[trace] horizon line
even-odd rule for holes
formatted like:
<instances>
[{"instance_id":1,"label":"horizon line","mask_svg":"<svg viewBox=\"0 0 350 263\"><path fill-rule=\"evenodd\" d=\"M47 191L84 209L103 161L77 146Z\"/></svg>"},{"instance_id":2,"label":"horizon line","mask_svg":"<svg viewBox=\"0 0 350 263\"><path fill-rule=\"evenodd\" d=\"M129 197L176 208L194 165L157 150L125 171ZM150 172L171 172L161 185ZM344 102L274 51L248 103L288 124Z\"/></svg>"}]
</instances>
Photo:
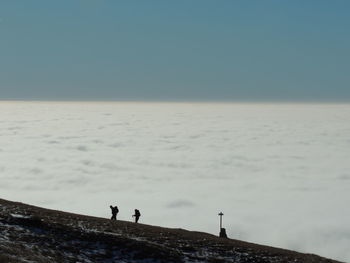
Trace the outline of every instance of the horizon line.
<instances>
[{"instance_id":1,"label":"horizon line","mask_svg":"<svg viewBox=\"0 0 350 263\"><path fill-rule=\"evenodd\" d=\"M0 103L30 102L33 103L49 102L64 103L193 103L197 104L204 103L230 104L350 104L350 100L343 100L345 101L337 100L181 100L177 99L171 100L162 100L128 99L118 99L120 100L112 99L97 99L93 100L89 99L0 99Z\"/></svg>"}]
</instances>

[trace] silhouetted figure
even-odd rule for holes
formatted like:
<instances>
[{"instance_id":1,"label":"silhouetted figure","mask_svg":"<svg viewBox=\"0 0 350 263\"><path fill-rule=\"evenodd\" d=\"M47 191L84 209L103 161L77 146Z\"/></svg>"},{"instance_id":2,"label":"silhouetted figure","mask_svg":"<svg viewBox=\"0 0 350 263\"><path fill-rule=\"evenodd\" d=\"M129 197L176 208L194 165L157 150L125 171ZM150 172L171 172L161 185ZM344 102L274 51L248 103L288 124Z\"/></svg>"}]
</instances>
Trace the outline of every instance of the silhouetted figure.
<instances>
[{"instance_id":1,"label":"silhouetted figure","mask_svg":"<svg viewBox=\"0 0 350 263\"><path fill-rule=\"evenodd\" d=\"M137 209L135 209L135 214L131 217L135 217L135 223L138 223L139 218L141 215L139 210Z\"/></svg>"},{"instance_id":2,"label":"silhouetted figure","mask_svg":"<svg viewBox=\"0 0 350 263\"><path fill-rule=\"evenodd\" d=\"M117 206L113 207L111 204L110 206L112 214L111 220L115 220L118 218L116 218L119 211L119 210Z\"/></svg>"}]
</instances>

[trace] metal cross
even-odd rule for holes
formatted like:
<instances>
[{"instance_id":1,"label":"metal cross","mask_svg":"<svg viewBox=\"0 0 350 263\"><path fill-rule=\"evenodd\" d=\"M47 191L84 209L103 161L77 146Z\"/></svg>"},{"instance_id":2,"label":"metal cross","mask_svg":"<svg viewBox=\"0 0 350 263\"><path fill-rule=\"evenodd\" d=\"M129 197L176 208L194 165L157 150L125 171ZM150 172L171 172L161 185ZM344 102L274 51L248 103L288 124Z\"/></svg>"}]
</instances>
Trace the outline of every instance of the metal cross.
<instances>
[{"instance_id":1,"label":"metal cross","mask_svg":"<svg viewBox=\"0 0 350 263\"><path fill-rule=\"evenodd\" d=\"M220 232L222 228L222 216L224 215L221 211L218 215L220 216Z\"/></svg>"}]
</instances>

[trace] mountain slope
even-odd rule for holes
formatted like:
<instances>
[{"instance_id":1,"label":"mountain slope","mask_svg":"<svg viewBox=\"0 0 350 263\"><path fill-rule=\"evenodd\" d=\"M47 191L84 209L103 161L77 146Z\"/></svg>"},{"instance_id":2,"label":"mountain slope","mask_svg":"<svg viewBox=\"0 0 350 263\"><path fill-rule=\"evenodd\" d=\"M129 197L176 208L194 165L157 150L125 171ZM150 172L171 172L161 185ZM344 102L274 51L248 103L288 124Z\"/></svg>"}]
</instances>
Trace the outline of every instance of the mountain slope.
<instances>
[{"instance_id":1,"label":"mountain slope","mask_svg":"<svg viewBox=\"0 0 350 263\"><path fill-rule=\"evenodd\" d=\"M176 229L164 228L122 221L112 221L107 219L81 215L46 209L11 201L0 199L0 263L21 262L36 262L40 263L59 262L82 262L86 263L109 262L199 262L271 263L288 262L299 263L321 263L325 262L334 263L339 261L323 258L315 255L298 253L293 251L259 245L231 239L222 239L210 234Z\"/></svg>"}]
</instances>

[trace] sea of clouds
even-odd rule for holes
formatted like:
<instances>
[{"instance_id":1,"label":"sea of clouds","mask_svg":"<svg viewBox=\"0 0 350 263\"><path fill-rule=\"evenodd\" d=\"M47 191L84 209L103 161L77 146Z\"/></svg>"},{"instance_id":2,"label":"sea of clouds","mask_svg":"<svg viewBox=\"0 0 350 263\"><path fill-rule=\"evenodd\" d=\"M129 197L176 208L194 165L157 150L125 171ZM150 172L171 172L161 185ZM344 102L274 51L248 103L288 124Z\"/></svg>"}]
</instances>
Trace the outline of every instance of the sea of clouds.
<instances>
[{"instance_id":1,"label":"sea of clouds","mask_svg":"<svg viewBox=\"0 0 350 263\"><path fill-rule=\"evenodd\" d=\"M131 221L134 208L140 209L142 216L139 222L149 224L207 232L219 234L219 212L224 211L223 223L229 237L242 240L317 254L345 261L350 261L350 105L342 104L247 104L213 103L141 103L1 102L0 107L0 198L28 203L49 208L108 218L110 214L109 205L119 205L119 219Z\"/></svg>"}]
</instances>

